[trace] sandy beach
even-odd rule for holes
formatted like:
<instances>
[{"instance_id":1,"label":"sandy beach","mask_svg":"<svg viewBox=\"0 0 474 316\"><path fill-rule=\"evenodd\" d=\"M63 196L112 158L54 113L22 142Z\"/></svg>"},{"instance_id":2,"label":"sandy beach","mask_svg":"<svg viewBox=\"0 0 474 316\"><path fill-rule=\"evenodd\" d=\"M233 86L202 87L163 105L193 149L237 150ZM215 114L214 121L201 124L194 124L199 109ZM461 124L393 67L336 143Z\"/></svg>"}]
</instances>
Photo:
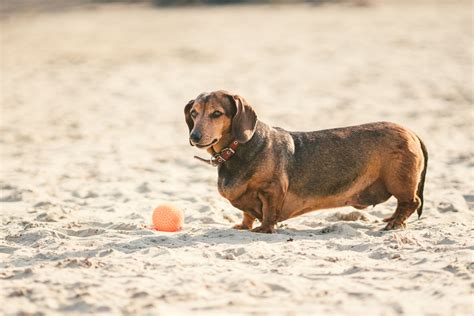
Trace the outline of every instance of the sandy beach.
<instances>
[{"instance_id":1,"label":"sandy beach","mask_svg":"<svg viewBox=\"0 0 474 316\"><path fill-rule=\"evenodd\" d=\"M0 23L1 43L0 184L0 315L225 315L473 315L474 260L473 50L472 5L471 1L375 1L370 5L304 5L191 7L158 9L144 5L103 5L63 11L16 14L3 17ZM384 232L382 218L394 213L396 199L363 211L343 208L315 212L280 223L276 234L266 235L230 229L241 220L241 213L217 193L217 170L192 158L206 153L190 147L182 108L202 91L228 89L247 98L263 122L290 130L307 131L379 121L393 121L412 129L426 142L430 157L425 188L425 205L422 218L410 217L407 229ZM163 202L176 205L185 211L185 228L176 234L150 231L152 209Z\"/></svg>"}]
</instances>

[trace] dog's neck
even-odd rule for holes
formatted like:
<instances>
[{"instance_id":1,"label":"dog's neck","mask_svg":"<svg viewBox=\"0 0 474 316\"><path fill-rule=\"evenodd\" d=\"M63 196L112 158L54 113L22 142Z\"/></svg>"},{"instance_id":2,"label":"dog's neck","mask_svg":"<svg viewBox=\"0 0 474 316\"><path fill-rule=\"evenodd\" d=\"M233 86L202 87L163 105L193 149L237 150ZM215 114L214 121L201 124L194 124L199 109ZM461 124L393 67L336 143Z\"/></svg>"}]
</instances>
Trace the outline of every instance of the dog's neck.
<instances>
[{"instance_id":1,"label":"dog's neck","mask_svg":"<svg viewBox=\"0 0 474 316\"><path fill-rule=\"evenodd\" d=\"M254 134L250 140L246 143L240 144L232 158L227 161L220 166L230 167L231 168L237 165L248 162L254 159L254 157L261 147L265 145L266 139L270 129L267 125L260 121L257 121L257 125ZM224 149L230 147L230 145L234 139L230 133L223 137L217 144L207 150L212 155L220 152Z\"/></svg>"}]
</instances>

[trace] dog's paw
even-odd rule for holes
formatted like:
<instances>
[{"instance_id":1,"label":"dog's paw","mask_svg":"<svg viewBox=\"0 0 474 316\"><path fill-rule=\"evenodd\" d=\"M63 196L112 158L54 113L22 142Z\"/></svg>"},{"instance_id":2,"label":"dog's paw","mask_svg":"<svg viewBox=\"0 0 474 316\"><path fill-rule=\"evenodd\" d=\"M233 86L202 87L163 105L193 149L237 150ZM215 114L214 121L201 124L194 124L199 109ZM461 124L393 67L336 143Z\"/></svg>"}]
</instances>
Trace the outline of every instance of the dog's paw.
<instances>
[{"instance_id":1,"label":"dog's paw","mask_svg":"<svg viewBox=\"0 0 474 316\"><path fill-rule=\"evenodd\" d=\"M404 229L406 228L406 224L405 222L401 222L391 219L388 223L383 230L389 230Z\"/></svg>"},{"instance_id":2,"label":"dog's paw","mask_svg":"<svg viewBox=\"0 0 474 316\"><path fill-rule=\"evenodd\" d=\"M249 230L252 228L247 226L248 225L239 224L237 224L232 227L233 229L242 230Z\"/></svg>"},{"instance_id":3,"label":"dog's paw","mask_svg":"<svg viewBox=\"0 0 474 316\"><path fill-rule=\"evenodd\" d=\"M267 233L272 234L270 233L275 233L275 229L273 227L267 226L260 226L251 230L252 232L261 233Z\"/></svg>"}]
</instances>

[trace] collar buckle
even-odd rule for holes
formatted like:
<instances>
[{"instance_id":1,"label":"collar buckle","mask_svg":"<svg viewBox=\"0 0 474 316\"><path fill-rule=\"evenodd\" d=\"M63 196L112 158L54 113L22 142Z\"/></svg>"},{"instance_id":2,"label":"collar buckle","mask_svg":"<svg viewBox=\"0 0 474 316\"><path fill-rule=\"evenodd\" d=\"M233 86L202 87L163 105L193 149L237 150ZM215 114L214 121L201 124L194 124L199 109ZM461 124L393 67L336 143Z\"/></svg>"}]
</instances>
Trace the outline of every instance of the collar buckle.
<instances>
[{"instance_id":1,"label":"collar buckle","mask_svg":"<svg viewBox=\"0 0 474 316\"><path fill-rule=\"evenodd\" d=\"M193 157L197 159L210 165L214 167L216 167L222 164L230 159L236 152L236 150L239 144L238 141L234 140L229 147L224 148L221 152L217 153L214 154L210 159L206 159L196 156Z\"/></svg>"}]
</instances>

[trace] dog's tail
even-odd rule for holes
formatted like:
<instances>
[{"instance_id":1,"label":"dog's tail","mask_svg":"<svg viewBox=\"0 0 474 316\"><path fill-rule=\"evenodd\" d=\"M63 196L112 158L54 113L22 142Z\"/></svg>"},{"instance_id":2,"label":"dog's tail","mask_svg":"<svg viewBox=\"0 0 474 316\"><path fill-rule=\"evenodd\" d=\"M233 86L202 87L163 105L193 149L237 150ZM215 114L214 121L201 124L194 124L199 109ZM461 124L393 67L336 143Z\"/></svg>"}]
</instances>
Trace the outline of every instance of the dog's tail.
<instances>
[{"instance_id":1,"label":"dog's tail","mask_svg":"<svg viewBox=\"0 0 474 316\"><path fill-rule=\"evenodd\" d=\"M421 202L420 206L417 210L418 218L420 218L421 217L423 208L424 200L423 194L424 190L424 186L426 174L428 163L428 153L425 145L422 140L418 137L420 143L424 158L424 167L421 174L421 178L419 184L418 183L417 196L420 198Z\"/></svg>"}]
</instances>

